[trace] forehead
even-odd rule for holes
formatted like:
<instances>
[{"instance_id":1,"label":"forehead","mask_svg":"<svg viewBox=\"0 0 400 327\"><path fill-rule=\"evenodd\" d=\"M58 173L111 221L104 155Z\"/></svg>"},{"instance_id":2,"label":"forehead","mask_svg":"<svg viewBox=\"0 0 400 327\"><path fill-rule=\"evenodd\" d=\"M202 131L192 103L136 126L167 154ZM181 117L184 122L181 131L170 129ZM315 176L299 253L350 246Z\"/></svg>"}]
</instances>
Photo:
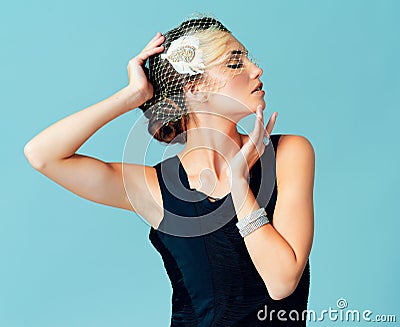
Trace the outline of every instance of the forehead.
<instances>
[{"instance_id":1,"label":"forehead","mask_svg":"<svg viewBox=\"0 0 400 327\"><path fill-rule=\"evenodd\" d=\"M248 51L244 45L235 38L236 37L231 36L228 41L226 45L226 49L225 54L226 56L230 56L247 55L248 53Z\"/></svg>"}]
</instances>

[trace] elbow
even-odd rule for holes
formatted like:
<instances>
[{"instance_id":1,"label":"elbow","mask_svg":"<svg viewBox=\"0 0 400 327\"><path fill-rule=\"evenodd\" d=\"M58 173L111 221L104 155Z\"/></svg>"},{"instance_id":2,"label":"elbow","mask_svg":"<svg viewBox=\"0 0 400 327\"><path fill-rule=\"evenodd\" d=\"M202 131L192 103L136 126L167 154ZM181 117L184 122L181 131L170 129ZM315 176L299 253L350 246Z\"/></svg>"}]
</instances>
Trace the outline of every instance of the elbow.
<instances>
[{"instance_id":1,"label":"elbow","mask_svg":"<svg viewBox=\"0 0 400 327\"><path fill-rule=\"evenodd\" d=\"M273 292L269 292L270 297L274 300L281 300L291 295L294 291L294 289L282 289L278 290L274 290Z\"/></svg>"},{"instance_id":2,"label":"elbow","mask_svg":"<svg viewBox=\"0 0 400 327\"><path fill-rule=\"evenodd\" d=\"M295 290L297 286L298 282L294 280L291 281L287 281L280 283L280 285L269 286L266 284L269 295L273 300L281 300L291 295Z\"/></svg>"},{"instance_id":3,"label":"elbow","mask_svg":"<svg viewBox=\"0 0 400 327\"><path fill-rule=\"evenodd\" d=\"M40 159L37 153L38 152L34 150L34 148L30 142L28 142L24 147L24 154L30 165L35 169L39 171L43 169L45 165L44 161Z\"/></svg>"}]
</instances>

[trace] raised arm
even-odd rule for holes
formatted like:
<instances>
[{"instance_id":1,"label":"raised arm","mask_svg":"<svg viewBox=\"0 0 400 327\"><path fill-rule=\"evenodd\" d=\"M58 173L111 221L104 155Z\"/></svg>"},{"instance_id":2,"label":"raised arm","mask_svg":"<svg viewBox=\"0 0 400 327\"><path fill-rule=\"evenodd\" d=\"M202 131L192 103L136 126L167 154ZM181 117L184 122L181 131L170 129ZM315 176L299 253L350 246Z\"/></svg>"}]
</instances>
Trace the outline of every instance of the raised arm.
<instances>
[{"instance_id":1,"label":"raised arm","mask_svg":"<svg viewBox=\"0 0 400 327\"><path fill-rule=\"evenodd\" d=\"M135 211L126 194L122 174L122 162L105 162L92 157L76 154L77 150L100 128L115 118L139 106L153 96L153 88L144 74L143 67L148 57L164 50L162 44L164 38L159 31L156 35L138 55L128 62L128 70L129 84L125 87L108 98L62 119L43 130L26 144L24 148L24 154L31 165L37 170L62 186L74 193L89 200L111 206ZM134 194L131 187L135 188L135 183L139 189L144 178L145 166L133 164L124 164L124 168L129 167L129 175L134 183L130 187L130 194Z\"/></svg>"}]
</instances>

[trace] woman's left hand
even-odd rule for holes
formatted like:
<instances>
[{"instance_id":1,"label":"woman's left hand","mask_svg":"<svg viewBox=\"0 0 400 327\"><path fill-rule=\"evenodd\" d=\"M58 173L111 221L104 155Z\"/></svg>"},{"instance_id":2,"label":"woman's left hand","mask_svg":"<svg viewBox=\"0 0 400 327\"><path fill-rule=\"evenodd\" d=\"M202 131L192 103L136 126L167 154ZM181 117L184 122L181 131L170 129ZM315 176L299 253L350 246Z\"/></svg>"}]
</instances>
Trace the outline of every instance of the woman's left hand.
<instances>
[{"instance_id":1,"label":"woman's left hand","mask_svg":"<svg viewBox=\"0 0 400 327\"><path fill-rule=\"evenodd\" d=\"M265 129L264 128L262 105L258 105L256 112L256 117L254 129L249 135L249 137L240 150L229 162L230 167L230 171L229 175L231 180L238 178L248 178L250 170L255 163L263 153L266 147L264 143L264 136L270 138L270 135L274 127L278 113L274 112L270 118Z\"/></svg>"}]
</instances>

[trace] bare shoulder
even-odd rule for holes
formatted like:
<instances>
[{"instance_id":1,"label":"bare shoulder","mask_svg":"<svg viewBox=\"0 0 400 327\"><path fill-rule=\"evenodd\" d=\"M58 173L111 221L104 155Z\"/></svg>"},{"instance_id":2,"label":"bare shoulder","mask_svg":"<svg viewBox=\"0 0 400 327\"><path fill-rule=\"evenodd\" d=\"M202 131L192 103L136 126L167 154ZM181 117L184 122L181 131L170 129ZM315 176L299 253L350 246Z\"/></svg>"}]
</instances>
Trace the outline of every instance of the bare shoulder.
<instances>
[{"instance_id":1,"label":"bare shoulder","mask_svg":"<svg viewBox=\"0 0 400 327\"><path fill-rule=\"evenodd\" d=\"M304 136L300 135L287 134L283 134L279 137L277 156L278 153L286 155L290 153L296 152L298 154L307 156L314 155L314 150L312 144L310 140Z\"/></svg>"},{"instance_id":2,"label":"bare shoulder","mask_svg":"<svg viewBox=\"0 0 400 327\"><path fill-rule=\"evenodd\" d=\"M286 177L291 178L295 175L303 175L303 177L310 179L314 177L315 161L315 154L313 146L309 139L301 135L284 134L280 136L276 154L276 167L277 181L283 181Z\"/></svg>"}]
</instances>

